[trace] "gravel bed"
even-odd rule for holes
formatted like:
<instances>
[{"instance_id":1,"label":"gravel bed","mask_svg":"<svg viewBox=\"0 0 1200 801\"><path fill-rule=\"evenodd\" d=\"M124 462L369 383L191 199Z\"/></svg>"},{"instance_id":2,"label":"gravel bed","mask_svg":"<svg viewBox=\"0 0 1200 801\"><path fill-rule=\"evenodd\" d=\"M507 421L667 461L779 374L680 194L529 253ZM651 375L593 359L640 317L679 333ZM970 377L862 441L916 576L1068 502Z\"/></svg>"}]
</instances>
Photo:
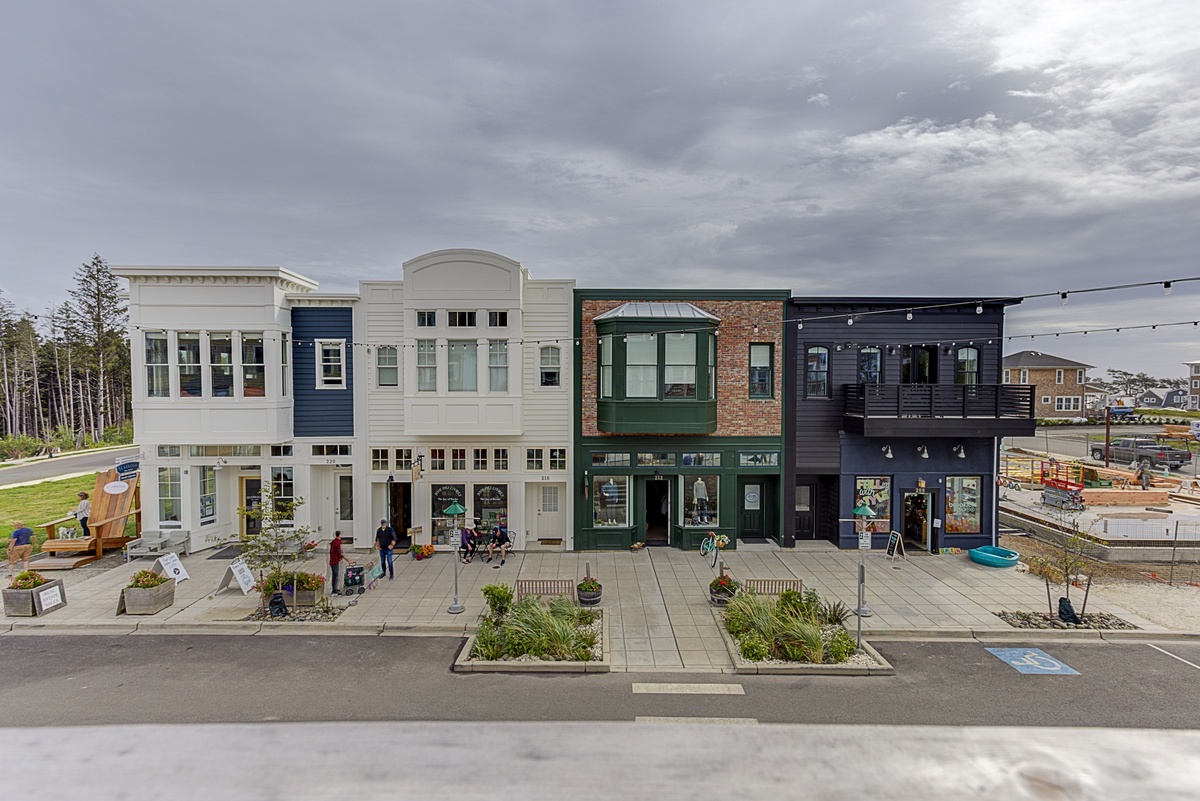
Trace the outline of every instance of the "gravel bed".
<instances>
[{"instance_id":1,"label":"gravel bed","mask_svg":"<svg viewBox=\"0 0 1200 801\"><path fill-rule=\"evenodd\" d=\"M1066 623L1048 613L1040 612L1014 612L1002 611L995 614L1011 626L1024 629L1065 629L1137 630L1138 627L1114 615L1102 612L1082 615L1080 624Z\"/></svg>"},{"instance_id":2,"label":"gravel bed","mask_svg":"<svg viewBox=\"0 0 1200 801\"><path fill-rule=\"evenodd\" d=\"M331 608L323 609L319 607L289 607L289 614L285 616L272 616L267 607L260 606L251 614L240 619L244 621L273 622L333 622L345 610L346 606L335 606Z\"/></svg>"}]
</instances>

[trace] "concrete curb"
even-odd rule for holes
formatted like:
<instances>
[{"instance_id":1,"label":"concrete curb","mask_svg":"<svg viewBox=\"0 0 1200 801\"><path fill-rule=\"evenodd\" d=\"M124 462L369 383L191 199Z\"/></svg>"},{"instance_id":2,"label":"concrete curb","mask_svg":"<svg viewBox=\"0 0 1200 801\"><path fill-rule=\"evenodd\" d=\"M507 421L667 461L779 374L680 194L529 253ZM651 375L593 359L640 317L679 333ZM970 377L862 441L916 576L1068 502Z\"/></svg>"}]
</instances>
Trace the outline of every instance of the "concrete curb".
<instances>
[{"instance_id":1,"label":"concrete curb","mask_svg":"<svg viewBox=\"0 0 1200 801\"><path fill-rule=\"evenodd\" d=\"M608 616L602 616L602 659L589 662L555 661L510 661L472 660L469 656L476 639L476 634L470 634L452 666L452 672L527 673L612 673Z\"/></svg>"},{"instance_id":2,"label":"concrete curb","mask_svg":"<svg viewBox=\"0 0 1200 801\"><path fill-rule=\"evenodd\" d=\"M1051 641L1098 641L1102 639L1099 629L1026 629L1006 628L1004 629L982 629L973 631L974 638L981 641L1022 641L1035 639L1042 642Z\"/></svg>"},{"instance_id":3,"label":"concrete curb","mask_svg":"<svg viewBox=\"0 0 1200 801\"><path fill-rule=\"evenodd\" d=\"M250 621L215 621L184 623L173 623L165 621L143 621L138 624L136 634L178 634L182 635L201 634L224 635L253 635L259 632L262 623Z\"/></svg>"},{"instance_id":4,"label":"concrete curb","mask_svg":"<svg viewBox=\"0 0 1200 801\"><path fill-rule=\"evenodd\" d=\"M334 621L326 622L308 621L278 622L262 621L258 633L261 636L312 635L317 633L330 636L378 636L383 633L384 628L383 624L349 624L339 625Z\"/></svg>"},{"instance_id":5,"label":"concrete curb","mask_svg":"<svg viewBox=\"0 0 1200 801\"><path fill-rule=\"evenodd\" d=\"M1196 632L1153 631L1148 630L1102 630L1102 640L1114 642L1178 641L1200 641L1200 633Z\"/></svg>"},{"instance_id":6,"label":"concrete curb","mask_svg":"<svg viewBox=\"0 0 1200 801\"><path fill-rule=\"evenodd\" d=\"M742 658L735 640L722 623L718 612L715 608L712 612L733 665L735 674L780 675L876 676L894 676L896 672L893 666L864 639L861 644L862 650L878 665L865 667L836 664L814 664L810 663L780 664L769 664L750 662Z\"/></svg>"},{"instance_id":7,"label":"concrete curb","mask_svg":"<svg viewBox=\"0 0 1200 801\"><path fill-rule=\"evenodd\" d=\"M423 624L403 624L386 622L380 625L381 629L379 633L383 636L425 635L465 636L474 630L474 625L465 621L461 623L453 623L439 624L435 623Z\"/></svg>"},{"instance_id":8,"label":"concrete curb","mask_svg":"<svg viewBox=\"0 0 1200 801\"><path fill-rule=\"evenodd\" d=\"M136 629L137 624L132 622L101 621L95 621L87 623L38 623L31 620L27 622L18 620L13 621L10 634L88 635L123 635L132 634Z\"/></svg>"}]
</instances>

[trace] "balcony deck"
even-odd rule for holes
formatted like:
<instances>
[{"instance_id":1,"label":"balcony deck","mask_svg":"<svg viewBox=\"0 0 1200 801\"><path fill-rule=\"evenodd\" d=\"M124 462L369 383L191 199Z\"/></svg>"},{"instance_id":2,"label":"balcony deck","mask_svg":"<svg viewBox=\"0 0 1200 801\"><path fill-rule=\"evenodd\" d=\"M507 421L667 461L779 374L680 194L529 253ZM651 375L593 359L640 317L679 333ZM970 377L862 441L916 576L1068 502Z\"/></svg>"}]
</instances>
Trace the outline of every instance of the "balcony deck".
<instances>
[{"instance_id":1,"label":"balcony deck","mask_svg":"<svg viewBox=\"0 0 1200 801\"><path fill-rule=\"evenodd\" d=\"M859 384L844 386L844 406L843 427L846 432L866 436L979 436L984 437L1033 436L1036 424L1034 413L1034 387L1002 384L951 385L947 384L906 384L900 385Z\"/></svg>"}]
</instances>

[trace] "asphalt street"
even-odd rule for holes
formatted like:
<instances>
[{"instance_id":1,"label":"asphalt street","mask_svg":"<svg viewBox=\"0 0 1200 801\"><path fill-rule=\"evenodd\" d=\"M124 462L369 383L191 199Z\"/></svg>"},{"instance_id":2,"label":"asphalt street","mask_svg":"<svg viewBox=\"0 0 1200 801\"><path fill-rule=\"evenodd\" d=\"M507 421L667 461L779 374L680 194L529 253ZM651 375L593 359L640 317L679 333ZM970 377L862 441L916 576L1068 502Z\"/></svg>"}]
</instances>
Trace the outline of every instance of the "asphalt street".
<instances>
[{"instance_id":1,"label":"asphalt street","mask_svg":"<svg viewBox=\"0 0 1200 801\"><path fill-rule=\"evenodd\" d=\"M113 467L118 458L135 455L140 451L136 446L126 448L110 449L95 452L89 451L26 462L4 465L0 465L0 488L8 486L92 472Z\"/></svg>"},{"instance_id":2,"label":"asphalt street","mask_svg":"<svg viewBox=\"0 0 1200 801\"><path fill-rule=\"evenodd\" d=\"M1086 425L1061 427L1052 426L1039 428L1034 437L1005 437L1004 442L1007 447L1015 447L1033 451L1046 452L1075 459L1084 459L1092 463L1098 463L1090 458L1091 438L1098 437L1102 444L1105 431L1104 425ZM1153 437L1163 431L1162 425L1140 424L1124 424L1111 427L1110 435L1112 440L1128 437ZM1192 463L1172 472L1182 477L1194 475L1200 463L1200 453L1194 453ZM1125 465L1113 465L1121 468Z\"/></svg>"},{"instance_id":3,"label":"asphalt street","mask_svg":"<svg viewBox=\"0 0 1200 801\"><path fill-rule=\"evenodd\" d=\"M875 645L898 671L895 677L800 677L651 673L575 674L454 674L448 669L463 640L445 637L85 635L6 635L0 638L0 709L8 726L201 723L403 721L633 721L641 717L693 717L747 719L763 723L787 723L1200 728L1200 643L1051 643L1036 646L1080 675L1023 675L975 642L882 642ZM673 683L708 686L705 694L634 692L634 685Z\"/></svg>"}]
</instances>

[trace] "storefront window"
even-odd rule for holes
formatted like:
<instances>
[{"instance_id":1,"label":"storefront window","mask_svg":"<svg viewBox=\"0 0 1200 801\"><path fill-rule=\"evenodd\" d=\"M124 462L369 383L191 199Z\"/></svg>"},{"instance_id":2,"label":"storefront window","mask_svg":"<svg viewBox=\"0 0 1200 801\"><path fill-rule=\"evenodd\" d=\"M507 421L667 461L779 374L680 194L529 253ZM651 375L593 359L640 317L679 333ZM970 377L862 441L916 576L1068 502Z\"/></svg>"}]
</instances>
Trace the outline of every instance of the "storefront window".
<instances>
[{"instance_id":1,"label":"storefront window","mask_svg":"<svg viewBox=\"0 0 1200 801\"><path fill-rule=\"evenodd\" d=\"M719 467L721 464L721 452L699 452L697 453L686 453L682 454L682 466L706 466Z\"/></svg>"},{"instance_id":2,"label":"storefront window","mask_svg":"<svg viewBox=\"0 0 1200 801\"><path fill-rule=\"evenodd\" d=\"M480 526L483 531L490 531L493 527L501 526L507 529L508 523L507 513L508 505L507 484L476 484L474 488L474 503L471 512L477 520L481 521Z\"/></svg>"},{"instance_id":3,"label":"storefront window","mask_svg":"<svg viewBox=\"0 0 1200 801\"><path fill-rule=\"evenodd\" d=\"M628 526L628 476L601 476L593 478L594 522L595 526Z\"/></svg>"},{"instance_id":4,"label":"storefront window","mask_svg":"<svg viewBox=\"0 0 1200 801\"><path fill-rule=\"evenodd\" d=\"M211 466L199 466L199 492L200 522L202 526L214 523L216 516L215 508L216 504L216 481L215 468Z\"/></svg>"},{"instance_id":5,"label":"storefront window","mask_svg":"<svg viewBox=\"0 0 1200 801\"><path fill-rule=\"evenodd\" d=\"M431 543L436 546L452 544L453 528L456 522L461 522L464 518L457 518L445 514L445 509L456 503L465 508L468 506L466 499L465 484L433 484L431 488L431 518L432 524Z\"/></svg>"},{"instance_id":6,"label":"storefront window","mask_svg":"<svg viewBox=\"0 0 1200 801\"><path fill-rule=\"evenodd\" d=\"M947 477L946 506L946 533L979 533L981 529L980 508L980 496L981 478L977 476Z\"/></svg>"},{"instance_id":7,"label":"storefront window","mask_svg":"<svg viewBox=\"0 0 1200 801\"><path fill-rule=\"evenodd\" d=\"M891 529L891 478L886 476L860 476L855 479L854 509L864 504L874 511L875 516L864 518L863 527L866 531L888 533ZM856 531L859 525L856 520Z\"/></svg>"},{"instance_id":8,"label":"storefront window","mask_svg":"<svg viewBox=\"0 0 1200 801\"><path fill-rule=\"evenodd\" d=\"M684 516L683 525L688 526L720 526L718 515L719 479L717 475L685 476L683 481L684 499Z\"/></svg>"},{"instance_id":9,"label":"storefront window","mask_svg":"<svg viewBox=\"0 0 1200 801\"><path fill-rule=\"evenodd\" d=\"M592 452L592 466L613 466L626 467L630 466L630 457L628 453L602 453Z\"/></svg>"},{"instance_id":10,"label":"storefront window","mask_svg":"<svg viewBox=\"0 0 1200 801\"><path fill-rule=\"evenodd\" d=\"M182 498L181 469L177 467L158 468L159 506L159 528L180 528Z\"/></svg>"},{"instance_id":11,"label":"storefront window","mask_svg":"<svg viewBox=\"0 0 1200 801\"><path fill-rule=\"evenodd\" d=\"M674 454L670 453L639 453L637 456L637 465L643 467L674 466L675 462Z\"/></svg>"},{"instance_id":12,"label":"storefront window","mask_svg":"<svg viewBox=\"0 0 1200 801\"><path fill-rule=\"evenodd\" d=\"M739 467L779 467L779 452L739 452Z\"/></svg>"}]
</instances>

